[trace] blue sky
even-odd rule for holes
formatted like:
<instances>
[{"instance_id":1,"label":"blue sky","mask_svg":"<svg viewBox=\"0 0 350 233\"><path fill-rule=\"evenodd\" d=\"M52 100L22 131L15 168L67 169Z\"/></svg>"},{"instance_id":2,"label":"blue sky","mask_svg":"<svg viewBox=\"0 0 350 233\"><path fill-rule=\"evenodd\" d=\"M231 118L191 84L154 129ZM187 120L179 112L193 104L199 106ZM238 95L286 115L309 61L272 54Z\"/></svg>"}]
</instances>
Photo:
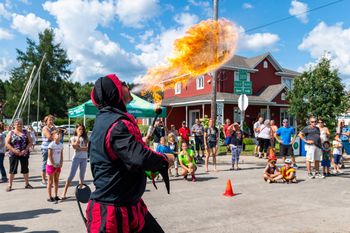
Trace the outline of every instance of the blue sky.
<instances>
[{"instance_id":1,"label":"blue sky","mask_svg":"<svg viewBox=\"0 0 350 233\"><path fill-rule=\"evenodd\" d=\"M166 56L170 55L173 41L184 34L187 28L201 21L212 17L212 11L213 1L197 0L114 0L109 1L53 0L49 1L35 0L0 0L0 79L6 79L10 69L17 65L16 60L16 48L26 50L26 36L37 41L37 33L48 27L54 28L56 35L56 41L62 44L72 61L73 80L82 82L91 81L104 74L111 73L117 73L122 79L131 81L136 78L145 74L147 69L163 62ZM226 0L219 0L219 16L228 19L236 24L240 32L238 47L236 54L249 57L259 55L265 52L270 52L283 67L299 71L313 64L322 56L326 54L333 60L333 65L338 68L345 84L350 83L350 19L349 15L350 1L345 0L315 11L300 15L299 14L311 9L333 2L334 0L301 1L293 0L256 0L248 1ZM248 30L288 16L295 16L288 20L255 30Z\"/></svg>"}]
</instances>

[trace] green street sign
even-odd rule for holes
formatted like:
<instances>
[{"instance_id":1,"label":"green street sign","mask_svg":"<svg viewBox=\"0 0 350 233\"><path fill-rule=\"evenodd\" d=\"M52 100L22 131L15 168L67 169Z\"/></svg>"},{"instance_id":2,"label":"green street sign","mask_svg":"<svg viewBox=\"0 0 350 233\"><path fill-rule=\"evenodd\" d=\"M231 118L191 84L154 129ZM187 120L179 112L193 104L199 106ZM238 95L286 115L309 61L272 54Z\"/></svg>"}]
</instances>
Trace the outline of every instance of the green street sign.
<instances>
[{"instance_id":1,"label":"green street sign","mask_svg":"<svg viewBox=\"0 0 350 233\"><path fill-rule=\"evenodd\" d=\"M250 88L244 88L243 93L247 95L252 95L252 89Z\"/></svg>"},{"instance_id":2,"label":"green street sign","mask_svg":"<svg viewBox=\"0 0 350 233\"><path fill-rule=\"evenodd\" d=\"M234 81L234 87L242 87L243 85L243 81Z\"/></svg>"},{"instance_id":3,"label":"green street sign","mask_svg":"<svg viewBox=\"0 0 350 233\"><path fill-rule=\"evenodd\" d=\"M234 87L234 94L235 94L239 95L243 93L243 88L241 87Z\"/></svg>"},{"instance_id":4,"label":"green street sign","mask_svg":"<svg viewBox=\"0 0 350 233\"><path fill-rule=\"evenodd\" d=\"M245 70L239 70L239 80L244 81L248 80L247 79L247 71Z\"/></svg>"},{"instance_id":5,"label":"green street sign","mask_svg":"<svg viewBox=\"0 0 350 233\"><path fill-rule=\"evenodd\" d=\"M244 88L250 88L251 90L252 86L252 82L250 81L244 81L243 84Z\"/></svg>"}]
</instances>

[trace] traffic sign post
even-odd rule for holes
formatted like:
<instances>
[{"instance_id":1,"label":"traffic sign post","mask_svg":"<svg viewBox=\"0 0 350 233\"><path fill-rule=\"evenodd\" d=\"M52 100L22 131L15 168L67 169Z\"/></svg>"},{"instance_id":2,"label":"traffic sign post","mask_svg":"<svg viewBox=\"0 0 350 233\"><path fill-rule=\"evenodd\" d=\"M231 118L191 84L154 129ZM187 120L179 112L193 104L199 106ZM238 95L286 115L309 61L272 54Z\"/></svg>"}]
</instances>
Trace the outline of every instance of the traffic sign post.
<instances>
[{"instance_id":1,"label":"traffic sign post","mask_svg":"<svg viewBox=\"0 0 350 233\"><path fill-rule=\"evenodd\" d=\"M238 106L241 111L241 121L240 123L241 127L242 132L243 130L243 126L245 115L245 111L247 108L249 103L248 101L248 97L244 94L240 95L240 96L238 100Z\"/></svg>"}]
</instances>

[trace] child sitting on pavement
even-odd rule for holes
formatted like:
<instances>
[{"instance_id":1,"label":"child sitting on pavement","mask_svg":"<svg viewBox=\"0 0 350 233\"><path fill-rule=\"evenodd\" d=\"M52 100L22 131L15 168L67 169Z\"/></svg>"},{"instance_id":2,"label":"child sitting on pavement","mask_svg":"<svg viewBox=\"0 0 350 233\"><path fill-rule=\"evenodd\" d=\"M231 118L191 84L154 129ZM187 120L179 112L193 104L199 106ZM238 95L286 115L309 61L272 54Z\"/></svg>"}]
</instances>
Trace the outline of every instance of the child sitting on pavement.
<instances>
[{"instance_id":1,"label":"child sitting on pavement","mask_svg":"<svg viewBox=\"0 0 350 233\"><path fill-rule=\"evenodd\" d=\"M273 181L282 180L283 182L292 183L297 183L296 176L296 170L291 166L292 164L292 160L290 159L286 159L284 163L285 163L283 167L279 169L281 174L273 179Z\"/></svg>"},{"instance_id":2,"label":"child sitting on pavement","mask_svg":"<svg viewBox=\"0 0 350 233\"><path fill-rule=\"evenodd\" d=\"M196 180L195 176L195 172L197 169L196 163L194 157L194 151L190 149L189 150L186 142L183 142L182 145L182 150L179 154L178 156L181 168L182 168L181 174L184 178L186 181L189 173L192 177L192 181L195 182Z\"/></svg>"},{"instance_id":3,"label":"child sitting on pavement","mask_svg":"<svg viewBox=\"0 0 350 233\"><path fill-rule=\"evenodd\" d=\"M331 167L330 154L331 152L330 145L329 141L325 141L323 144L322 151L322 159L321 164L323 168L323 176L326 177L326 176L330 176L330 165Z\"/></svg>"},{"instance_id":4,"label":"child sitting on pavement","mask_svg":"<svg viewBox=\"0 0 350 233\"><path fill-rule=\"evenodd\" d=\"M277 159L275 156L274 152L272 152L269 157L268 160L268 162L264 170L264 178L265 182L270 183L276 182L275 181L274 179L280 175L280 171L278 167L276 165Z\"/></svg>"}]
</instances>

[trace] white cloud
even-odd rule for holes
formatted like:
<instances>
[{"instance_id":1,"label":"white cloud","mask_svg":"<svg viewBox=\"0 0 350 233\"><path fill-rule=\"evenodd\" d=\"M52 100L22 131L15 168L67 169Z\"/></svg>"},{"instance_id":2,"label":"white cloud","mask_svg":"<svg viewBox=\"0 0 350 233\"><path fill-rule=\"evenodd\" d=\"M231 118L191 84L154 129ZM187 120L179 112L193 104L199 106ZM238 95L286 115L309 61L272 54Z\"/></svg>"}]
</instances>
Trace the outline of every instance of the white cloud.
<instances>
[{"instance_id":1,"label":"white cloud","mask_svg":"<svg viewBox=\"0 0 350 233\"><path fill-rule=\"evenodd\" d=\"M120 35L128 40L129 40L130 43L135 43L135 38L132 36L125 33L120 33Z\"/></svg>"},{"instance_id":2,"label":"white cloud","mask_svg":"<svg viewBox=\"0 0 350 233\"><path fill-rule=\"evenodd\" d=\"M187 13L181 13L183 14L175 15L174 20L180 25L177 27L171 28L163 31L158 35L151 38L149 37L150 41L145 41L135 47L141 51L139 57L142 63L147 67L151 67L159 65L165 62L165 58L170 56L173 49L173 44L176 39L184 35L187 29L194 24L198 22L198 17Z\"/></svg>"},{"instance_id":3,"label":"white cloud","mask_svg":"<svg viewBox=\"0 0 350 233\"><path fill-rule=\"evenodd\" d=\"M90 1L77 0L73 1L69 0L59 0L55 2L46 1L43 5L44 9L56 18L56 22L59 27L55 30L57 42L61 43L67 51L69 57L73 62L74 72L72 76L74 80L84 82L94 80L101 75L112 73L117 73L122 79L131 81L132 78L138 75L145 69L136 55L127 52L120 47L116 42L112 41L109 37L98 30L98 26L107 27L112 23L115 18L115 10L113 2L109 1L100 2L96 0Z\"/></svg>"},{"instance_id":4,"label":"white cloud","mask_svg":"<svg viewBox=\"0 0 350 233\"><path fill-rule=\"evenodd\" d=\"M245 9L252 9L253 7L253 5L249 3L245 3L241 6Z\"/></svg>"},{"instance_id":5,"label":"white cloud","mask_svg":"<svg viewBox=\"0 0 350 233\"><path fill-rule=\"evenodd\" d=\"M152 30L146 30L145 33L139 36L142 43L146 42L146 41L154 35L154 31Z\"/></svg>"},{"instance_id":6,"label":"white cloud","mask_svg":"<svg viewBox=\"0 0 350 233\"><path fill-rule=\"evenodd\" d=\"M213 15L213 10L209 2L210 1L200 1L192 0L188 0L189 4L193 6L201 8L201 11L204 12L205 16L209 18L211 18Z\"/></svg>"},{"instance_id":7,"label":"white cloud","mask_svg":"<svg viewBox=\"0 0 350 233\"><path fill-rule=\"evenodd\" d=\"M342 23L338 23L329 27L325 22L320 22L315 28L311 30L298 47L299 50L310 52L310 56L316 60L323 56L324 56L325 52L330 59L331 59L331 63L334 67L338 68L341 73L345 75L350 75L350 28L343 28Z\"/></svg>"},{"instance_id":8,"label":"white cloud","mask_svg":"<svg viewBox=\"0 0 350 233\"><path fill-rule=\"evenodd\" d=\"M116 10L116 14L117 14L120 21L126 26L128 26L136 28L140 28L144 27L143 23L152 18L156 16L157 16L160 11L160 7L158 4L158 0L119 0L117 1Z\"/></svg>"},{"instance_id":9,"label":"white cloud","mask_svg":"<svg viewBox=\"0 0 350 233\"><path fill-rule=\"evenodd\" d=\"M291 6L289 10L289 14L293 16L297 16L295 17L299 19L299 20L305 24L309 21L308 20L307 13L305 13L308 9L308 5L306 3L300 2L296 0L294 0L291 2Z\"/></svg>"},{"instance_id":10,"label":"white cloud","mask_svg":"<svg viewBox=\"0 0 350 233\"><path fill-rule=\"evenodd\" d=\"M7 10L5 5L4 3L0 3L0 17L5 17L3 18L10 19L11 17L11 13Z\"/></svg>"},{"instance_id":11,"label":"white cloud","mask_svg":"<svg viewBox=\"0 0 350 233\"><path fill-rule=\"evenodd\" d=\"M240 32L238 45L238 49L241 50L257 51L262 50L271 49L280 39L278 35L277 34L267 33L261 33L247 34L245 33L245 29L243 27L239 27L239 32Z\"/></svg>"},{"instance_id":12,"label":"white cloud","mask_svg":"<svg viewBox=\"0 0 350 233\"><path fill-rule=\"evenodd\" d=\"M32 13L30 13L26 15L27 16L17 14L13 14L12 17L12 23L11 27L21 33L29 36L36 37L39 33L43 31L47 28L50 28L50 22L47 21L39 17Z\"/></svg>"},{"instance_id":13,"label":"white cloud","mask_svg":"<svg viewBox=\"0 0 350 233\"><path fill-rule=\"evenodd\" d=\"M9 40L13 38L13 34L12 34L8 31L6 29L0 28L0 40Z\"/></svg>"},{"instance_id":14,"label":"white cloud","mask_svg":"<svg viewBox=\"0 0 350 233\"><path fill-rule=\"evenodd\" d=\"M10 75L10 71L14 65L14 61L12 59L5 57L1 57L0 60L0 79L4 80L8 80Z\"/></svg>"}]
</instances>

